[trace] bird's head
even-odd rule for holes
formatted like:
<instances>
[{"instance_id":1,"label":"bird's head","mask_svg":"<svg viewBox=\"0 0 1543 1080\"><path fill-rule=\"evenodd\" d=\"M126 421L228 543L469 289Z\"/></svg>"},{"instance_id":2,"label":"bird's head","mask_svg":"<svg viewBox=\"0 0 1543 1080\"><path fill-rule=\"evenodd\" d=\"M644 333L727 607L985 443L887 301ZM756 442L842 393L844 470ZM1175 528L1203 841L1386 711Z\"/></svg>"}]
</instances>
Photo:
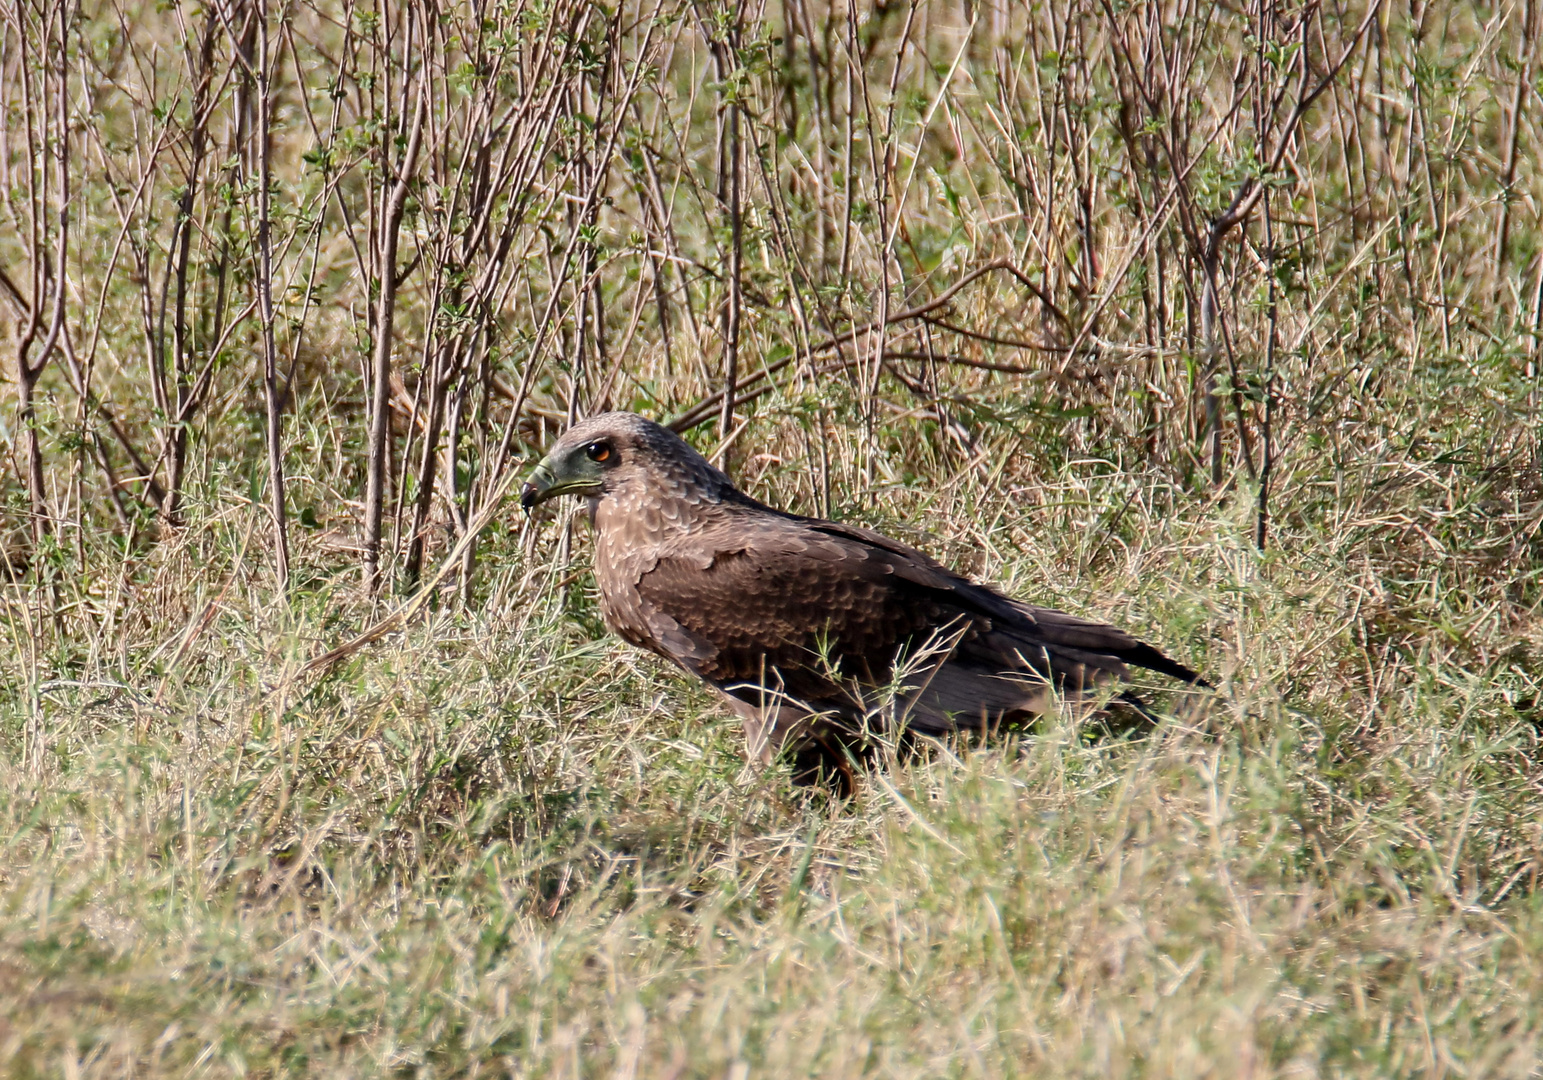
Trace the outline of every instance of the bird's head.
<instances>
[{"instance_id":1,"label":"bird's head","mask_svg":"<svg viewBox=\"0 0 1543 1080\"><path fill-rule=\"evenodd\" d=\"M617 490L622 484L640 479L654 487L661 483L677 487L691 487L715 494L720 484L727 485L729 480L709 465L696 451L668 429L633 413L614 412L598 415L573 425L552 447L521 488L521 505L527 511L555 496L572 493L595 501Z\"/></svg>"}]
</instances>

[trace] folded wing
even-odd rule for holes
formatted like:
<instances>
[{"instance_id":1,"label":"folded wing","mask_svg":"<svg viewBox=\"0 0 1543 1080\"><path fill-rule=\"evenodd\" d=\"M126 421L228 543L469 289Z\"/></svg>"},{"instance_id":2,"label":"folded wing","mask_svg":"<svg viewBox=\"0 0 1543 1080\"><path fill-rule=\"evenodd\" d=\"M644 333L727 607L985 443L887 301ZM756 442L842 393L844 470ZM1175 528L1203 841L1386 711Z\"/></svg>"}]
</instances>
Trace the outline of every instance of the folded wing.
<instances>
[{"instance_id":1,"label":"folded wing","mask_svg":"<svg viewBox=\"0 0 1543 1080\"><path fill-rule=\"evenodd\" d=\"M1145 667L1192 683L1200 681L1194 672L1115 627L1020 603L956 574L913 549L865 529L785 514L746 500L741 512L722 515L637 576L640 612L654 640L643 642L742 702L769 696L858 724L897 677L904 688L900 698L912 726L929 732L997 725L1044 709L1050 689L1074 695L1127 674L1127 664Z\"/></svg>"}]
</instances>

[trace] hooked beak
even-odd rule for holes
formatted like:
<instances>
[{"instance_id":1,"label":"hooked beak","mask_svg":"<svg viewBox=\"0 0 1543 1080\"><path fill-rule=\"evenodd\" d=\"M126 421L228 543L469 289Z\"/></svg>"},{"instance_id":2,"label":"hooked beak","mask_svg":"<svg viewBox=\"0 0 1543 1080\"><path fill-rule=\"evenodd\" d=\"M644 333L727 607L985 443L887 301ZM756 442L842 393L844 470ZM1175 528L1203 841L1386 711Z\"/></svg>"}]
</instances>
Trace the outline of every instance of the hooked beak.
<instances>
[{"instance_id":1,"label":"hooked beak","mask_svg":"<svg viewBox=\"0 0 1543 1080\"><path fill-rule=\"evenodd\" d=\"M543 460L535 469L529 478L522 486L520 494L520 502L522 509L528 513L536 506L552 496L555 479Z\"/></svg>"},{"instance_id":2,"label":"hooked beak","mask_svg":"<svg viewBox=\"0 0 1543 1080\"><path fill-rule=\"evenodd\" d=\"M582 467L576 472L571 463L565 464L561 457L554 462L550 455L536 466L526 483L522 486L520 499L522 508L529 512L537 505L557 496L566 494L597 495L603 487L603 480L594 469L586 471Z\"/></svg>"}]
</instances>

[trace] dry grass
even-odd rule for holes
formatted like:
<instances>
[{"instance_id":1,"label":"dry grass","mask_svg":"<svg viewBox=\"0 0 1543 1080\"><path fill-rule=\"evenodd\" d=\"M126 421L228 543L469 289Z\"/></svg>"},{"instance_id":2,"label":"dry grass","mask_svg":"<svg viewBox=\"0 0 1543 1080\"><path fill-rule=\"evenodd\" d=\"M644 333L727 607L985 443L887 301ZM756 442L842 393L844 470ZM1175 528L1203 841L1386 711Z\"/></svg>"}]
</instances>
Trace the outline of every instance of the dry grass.
<instances>
[{"instance_id":1,"label":"dry grass","mask_svg":"<svg viewBox=\"0 0 1543 1080\"><path fill-rule=\"evenodd\" d=\"M205 9L86 6L72 35L75 159L65 339L6 410L8 550L0 673L0 1070L9 1075L1017 1076L1533 1076L1543 1069L1543 797L1537 198L1532 6L1354 10L1074 5L1064 12L927 4L863 15L789 2L729 27L702 7L592 12L580 57L551 77L553 130L510 139L533 155L486 220L535 192L510 253L457 251L456 155L481 106L522 89L477 90L450 29L423 55L432 106L401 240L389 493L382 550L397 590L373 600L360 589L380 255L367 244L412 114L374 82L328 100L326 57L370 12L301 5L275 34L273 346L297 374L282 408L288 564L276 559L260 313L211 314L220 281L240 307L256 288L250 177L224 159L239 79L218 83L185 287L194 327L150 370L143 298L179 289L171 201L190 159L188 51ZM496 483L570 414L610 404L714 419L731 351L745 385L726 458L745 488L775 504L874 524L1022 597L1113 619L1208 673L1214 696L1149 689L1172 718L1144 740L1095 741L1058 716L1017 741L947 747L878 769L845 805L791 789L786 767L747 771L735 725L699 687L603 633L580 521L502 513L415 621L319 674L301 668L411 592L414 534L426 575ZM131 467L127 445L147 452L164 487L179 436L155 398L208 363L209 387L195 395L175 516ZM3 257L36 270L55 233L31 231L20 138L8 134ZM6 131L53 123L18 96L26 42L48 41L46 3L5 16ZM1263 176L1269 192L1219 238L1211 312L1203 273L1215 222ZM1348 59L1264 172L1299 91L1344 54ZM918 305L999 260L925 320L840 335ZM501 8L527 35L589 7ZM33 409L45 483L33 490L21 409ZM117 59L78 44L125 14ZM359 71L400 47L361 36ZM156 71L166 114L134 105ZM488 305L449 295L484 272ZM354 161L310 172L320 145ZM712 452L723 431L702 424L689 437Z\"/></svg>"}]
</instances>

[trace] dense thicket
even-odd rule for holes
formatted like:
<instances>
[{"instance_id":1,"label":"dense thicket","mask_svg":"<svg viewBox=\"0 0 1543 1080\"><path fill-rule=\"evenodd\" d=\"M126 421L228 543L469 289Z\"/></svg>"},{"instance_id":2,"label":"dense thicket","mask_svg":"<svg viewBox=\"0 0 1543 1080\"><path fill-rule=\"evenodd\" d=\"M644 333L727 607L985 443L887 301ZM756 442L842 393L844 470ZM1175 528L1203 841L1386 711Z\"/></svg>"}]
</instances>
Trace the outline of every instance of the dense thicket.
<instances>
[{"instance_id":1,"label":"dense thicket","mask_svg":"<svg viewBox=\"0 0 1543 1080\"><path fill-rule=\"evenodd\" d=\"M871 481L885 432L907 432L905 458L970 457L982 424L1006 419L1045 457L1097 453L1161 473L1188 493L1229 490L1257 504L1257 542L1268 544L1272 499L1288 514L1319 508L1293 481L1343 472L1346 454L1389 453L1479 419L1472 459L1514 471L1530 459L1543 265L1537 242L1535 11L1523 7L1075 4L1067 6L675 7L508 3L487 9L405 5L15 5L4 23L4 283L15 394L8 419L13 565L108 530L138 546L166 533L237 478L271 509L260 538L283 580L294 514L358 543L366 584L420 572L435 527L463 530L498 477L567 417L622 406L731 434L741 418L790 411L824 440L833 416L861 415L861 474Z\"/></svg>"},{"instance_id":2,"label":"dense thicket","mask_svg":"<svg viewBox=\"0 0 1543 1080\"><path fill-rule=\"evenodd\" d=\"M1536 1069L1543 932L1532 897L1540 864L1543 505L1539 360L1543 331L1543 10L1516 3L911 2L502 0L498 3L13 0L0 11L0 351L4 354L0 688L0 1065L83 1071L385 1069L744 1076L750 1067L838 1076L1115 1072L1513 1072ZM798 802L779 773L750 778L708 700L601 636L572 519L527 523L497 497L565 422L610 407L670 420L760 498L881 526L1026 597L1127 623L1221 683L1220 695L1142 745L1090 746L1052 722L1037 740L894 765L842 810Z\"/></svg>"}]
</instances>

